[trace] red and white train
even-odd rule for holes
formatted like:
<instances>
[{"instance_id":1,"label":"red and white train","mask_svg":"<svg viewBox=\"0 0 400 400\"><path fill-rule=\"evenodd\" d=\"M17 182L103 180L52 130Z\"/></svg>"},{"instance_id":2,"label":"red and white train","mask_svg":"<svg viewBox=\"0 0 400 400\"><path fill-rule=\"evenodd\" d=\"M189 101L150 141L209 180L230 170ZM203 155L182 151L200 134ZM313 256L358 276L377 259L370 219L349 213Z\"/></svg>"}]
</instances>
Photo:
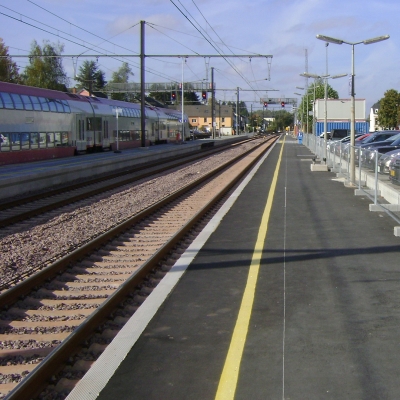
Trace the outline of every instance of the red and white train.
<instances>
[{"instance_id":1,"label":"red and white train","mask_svg":"<svg viewBox=\"0 0 400 400\"><path fill-rule=\"evenodd\" d=\"M140 104L62 92L51 90L0 82L0 155L9 152L25 150L31 151L45 149L68 148L75 152L89 152L107 149L115 149L118 137L118 145L122 148L136 147L141 145L141 111ZM156 144L160 142L182 140L182 131L184 131L184 141L190 135L187 115L182 118L181 112L171 109L146 106L145 139L147 145ZM118 109L118 118L115 116Z\"/></svg>"}]
</instances>

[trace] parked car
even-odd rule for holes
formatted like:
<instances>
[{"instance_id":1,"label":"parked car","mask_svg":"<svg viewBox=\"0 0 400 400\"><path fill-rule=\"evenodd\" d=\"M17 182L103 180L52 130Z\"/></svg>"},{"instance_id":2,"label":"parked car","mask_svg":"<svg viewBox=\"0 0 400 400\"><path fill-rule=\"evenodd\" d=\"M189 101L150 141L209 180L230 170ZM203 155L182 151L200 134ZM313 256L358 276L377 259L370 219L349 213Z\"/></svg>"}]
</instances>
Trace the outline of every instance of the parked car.
<instances>
[{"instance_id":1,"label":"parked car","mask_svg":"<svg viewBox=\"0 0 400 400\"><path fill-rule=\"evenodd\" d=\"M400 184L400 156L394 156L391 160L389 164L389 178L392 183L396 184Z\"/></svg>"},{"instance_id":2,"label":"parked car","mask_svg":"<svg viewBox=\"0 0 400 400\"><path fill-rule=\"evenodd\" d=\"M390 168L390 166L392 162L396 157L400 156L400 149L396 149L396 150L389 151L386 153L381 155L378 160L378 172L381 174L389 174Z\"/></svg>"},{"instance_id":3,"label":"parked car","mask_svg":"<svg viewBox=\"0 0 400 400\"><path fill-rule=\"evenodd\" d=\"M342 154L347 153L348 150L347 150L351 140L351 135L336 141L333 141L329 147L331 150L331 152L339 156ZM355 135L355 141L357 141L361 138L365 138L366 136L365 134L357 133Z\"/></svg>"},{"instance_id":4,"label":"parked car","mask_svg":"<svg viewBox=\"0 0 400 400\"><path fill-rule=\"evenodd\" d=\"M357 147L364 148L373 143L377 142L381 142L394 136L399 134L400 132L400 131L388 130L390 131L378 131L371 134L371 135L364 139L359 142L356 142L355 145ZM355 154L355 161L358 162L360 154L362 150L360 151L356 151Z\"/></svg>"},{"instance_id":5,"label":"parked car","mask_svg":"<svg viewBox=\"0 0 400 400\"><path fill-rule=\"evenodd\" d=\"M375 169L376 154L383 154L393 150L400 149L400 134L391 137L383 141L374 142L369 144L361 149L361 158L362 164L373 169Z\"/></svg>"}]
</instances>

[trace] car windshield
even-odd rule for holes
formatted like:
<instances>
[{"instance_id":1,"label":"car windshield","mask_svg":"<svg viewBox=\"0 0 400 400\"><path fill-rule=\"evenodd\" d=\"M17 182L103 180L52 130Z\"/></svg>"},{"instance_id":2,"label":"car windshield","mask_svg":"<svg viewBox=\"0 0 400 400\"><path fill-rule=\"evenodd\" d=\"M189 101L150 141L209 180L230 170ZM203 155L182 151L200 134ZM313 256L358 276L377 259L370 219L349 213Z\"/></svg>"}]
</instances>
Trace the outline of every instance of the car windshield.
<instances>
[{"instance_id":1,"label":"car windshield","mask_svg":"<svg viewBox=\"0 0 400 400\"><path fill-rule=\"evenodd\" d=\"M374 135L374 134L366 138L361 141L361 144L365 144L376 141L376 142L381 141L387 140L385 139L379 139L380 134ZM391 135L390 140L392 137Z\"/></svg>"},{"instance_id":2,"label":"car windshield","mask_svg":"<svg viewBox=\"0 0 400 400\"><path fill-rule=\"evenodd\" d=\"M391 137L386 139L385 142L389 142L391 143L400 138L400 133L396 135L394 135Z\"/></svg>"},{"instance_id":3,"label":"car windshield","mask_svg":"<svg viewBox=\"0 0 400 400\"><path fill-rule=\"evenodd\" d=\"M391 145L396 146L400 144L400 135L396 135L396 138L398 139L396 139L390 143Z\"/></svg>"}]
</instances>

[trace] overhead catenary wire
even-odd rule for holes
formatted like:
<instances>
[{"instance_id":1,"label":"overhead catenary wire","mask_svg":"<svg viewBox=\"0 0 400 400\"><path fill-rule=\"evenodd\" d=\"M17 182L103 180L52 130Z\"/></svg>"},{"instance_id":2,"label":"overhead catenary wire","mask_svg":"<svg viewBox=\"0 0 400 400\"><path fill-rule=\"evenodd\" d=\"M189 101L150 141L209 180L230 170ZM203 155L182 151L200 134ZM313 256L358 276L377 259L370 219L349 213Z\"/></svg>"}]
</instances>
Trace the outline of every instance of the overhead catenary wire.
<instances>
[{"instance_id":1,"label":"overhead catenary wire","mask_svg":"<svg viewBox=\"0 0 400 400\"><path fill-rule=\"evenodd\" d=\"M172 1L174 0L170 0L170 1L178 10L189 22L203 37L217 52L235 71L252 89L254 89L251 84L237 68L229 61L225 55L221 53L217 47L207 38L205 36L194 24L188 17L187 15L183 13L181 9Z\"/></svg>"}]
</instances>

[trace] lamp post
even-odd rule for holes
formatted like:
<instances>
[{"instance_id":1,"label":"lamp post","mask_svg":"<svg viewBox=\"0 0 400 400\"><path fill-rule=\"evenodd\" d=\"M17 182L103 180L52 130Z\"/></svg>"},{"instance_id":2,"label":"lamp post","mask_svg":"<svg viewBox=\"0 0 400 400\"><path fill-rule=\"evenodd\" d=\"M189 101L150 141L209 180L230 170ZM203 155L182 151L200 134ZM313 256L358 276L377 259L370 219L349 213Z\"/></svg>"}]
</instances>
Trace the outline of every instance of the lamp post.
<instances>
[{"instance_id":1,"label":"lamp post","mask_svg":"<svg viewBox=\"0 0 400 400\"><path fill-rule=\"evenodd\" d=\"M119 114L122 113L122 109L120 108L115 108L116 120L116 133L117 133L116 137L117 147L114 153L120 153L121 151L119 149L119 135L118 120Z\"/></svg>"},{"instance_id":2,"label":"lamp post","mask_svg":"<svg viewBox=\"0 0 400 400\"><path fill-rule=\"evenodd\" d=\"M303 132L304 130L304 124L305 126L304 121L304 99L302 99L303 104L302 105L302 114L301 118L302 126ZM296 89L303 90L305 89L302 87L301 87L296 86ZM301 93L300 95L302 96Z\"/></svg>"},{"instance_id":3,"label":"lamp post","mask_svg":"<svg viewBox=\"0 0 400 400\"><path fill-rule=\"evenodd\" d=\"M299 109L298 105L295 109L295 107L292 108L295 110L295 114L298 114L299 110ZM302 114L300 119L301 121L301 126L303 126L303 117ZM301 93L296 93L296 91L294 94L299 96L303 96L302 95Z\"/></svg>"},{"instance_id":4,"label":"lamp post","mask_svg":"<svg viewBox=\"0 0 400 400\"><path fill-rule=\"evenodd\" d=\"M354 59L354 46L362 43L366 45L371 44L385 40L391 36L387 35L381 36L357 42L350 42L339 39L326 36L318 34L315 38L322 40L326 42L337 44L348 44L352 46L352 61L351 84L351 129L350 133L351 137L350 144L350 182L353 183L355 182L355 84L354 80L355 76Z\"/></svg>"},{"instance_id":5,"label":"lamp post","mask_svg":"<svg viewBox=\"0 0 400 400\"><path fill-rule=\"evenodd\" d=\"M325 84L324 87L324 161L326 165L327 163L327 111L327 85L328 79L336 79L342 77L347 76L347 74L340 74L331 76L330 74L322 75L310 74L305 72L305 73L300 74L301 76L314 78L317 79L324 79Z\"/></svg>"}]
</instances>

